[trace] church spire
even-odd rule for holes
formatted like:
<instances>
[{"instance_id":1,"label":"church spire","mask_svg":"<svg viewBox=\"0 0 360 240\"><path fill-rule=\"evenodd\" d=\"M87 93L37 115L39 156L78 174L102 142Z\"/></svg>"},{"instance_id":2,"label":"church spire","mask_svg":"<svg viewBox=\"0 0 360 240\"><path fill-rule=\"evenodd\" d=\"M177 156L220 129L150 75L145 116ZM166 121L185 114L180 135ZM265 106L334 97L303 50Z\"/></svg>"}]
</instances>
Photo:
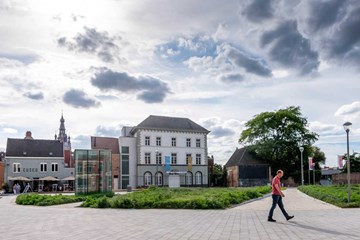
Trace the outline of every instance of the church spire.
<instances>
[{"instance_id":1,"label":"church spire","mask_svg":"<svg viewBox=\"0 0 360 240\"><path fill-rule=\"evenodd\" d=\"M68 139L67 138L65 126L64 122L65 122L63 115L62 113L60 121L60 126L59 130L58 139L60 142L67 142Z\"/></svg>"}]
</instances>

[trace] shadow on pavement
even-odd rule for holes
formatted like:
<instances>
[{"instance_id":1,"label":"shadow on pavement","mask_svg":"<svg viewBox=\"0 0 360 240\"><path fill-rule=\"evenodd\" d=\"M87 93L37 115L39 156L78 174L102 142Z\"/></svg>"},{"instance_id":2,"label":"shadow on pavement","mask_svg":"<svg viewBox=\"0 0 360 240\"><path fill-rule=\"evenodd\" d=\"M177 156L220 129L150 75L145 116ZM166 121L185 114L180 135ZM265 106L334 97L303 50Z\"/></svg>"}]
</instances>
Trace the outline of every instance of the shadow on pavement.
<instances>
[{"instance_id":1,"label":"shadow on pavement","mask_svg":"<svg viewBox=\"0 0 360 240\"><path fill-rule=\"evenodd\" d=\"M347 233L336 231L328 229L320 228L321 227L316 227L309 225L298 223L294 221L290 221L292 222L288 222L285 224L290 224L295 226L310 230L321 232L334 235L345 236L357 237L359 236L355 235Z\"/></svg>"}]
</instances>

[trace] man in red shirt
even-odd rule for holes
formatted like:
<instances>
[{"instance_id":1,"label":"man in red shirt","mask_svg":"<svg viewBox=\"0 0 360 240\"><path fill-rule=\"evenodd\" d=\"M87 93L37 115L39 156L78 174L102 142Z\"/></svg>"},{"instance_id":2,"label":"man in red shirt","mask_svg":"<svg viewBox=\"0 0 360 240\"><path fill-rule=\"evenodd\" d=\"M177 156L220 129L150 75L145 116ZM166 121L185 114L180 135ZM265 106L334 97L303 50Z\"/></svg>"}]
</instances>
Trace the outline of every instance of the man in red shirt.
<instances>
[{"instance_id":1,"label":"man in red shirt","mask_svg":"<svg viewBox=\"0 0 360 240\"><path fill-rule=\"evenodd\" d=\"M288 221L294 217L289 215L288 214L284 208L283 201L282 203L282 198L286 196L284 194L281 190L281 184L280 179L283 175L283 171L278 169L277 174L273 179L272 182L272 200L273 200L271 209L270 210L268 217L268 221L271 222L275 222L277 221L272 218L273 216L273 212L276 207L278 204L283 214Z\"/></svg>"}]
</instances>

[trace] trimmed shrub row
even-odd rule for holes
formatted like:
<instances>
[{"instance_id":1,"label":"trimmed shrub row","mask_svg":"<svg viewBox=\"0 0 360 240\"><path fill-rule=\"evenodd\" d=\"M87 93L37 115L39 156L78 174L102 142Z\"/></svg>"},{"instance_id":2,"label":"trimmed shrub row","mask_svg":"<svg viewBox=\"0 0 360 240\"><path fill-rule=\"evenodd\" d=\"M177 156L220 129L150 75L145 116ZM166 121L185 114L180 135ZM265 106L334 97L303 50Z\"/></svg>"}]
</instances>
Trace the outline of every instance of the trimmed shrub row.
<instances>
[{"instance_id":1,"label":"trimmed shrub row","mask_svg":"<svg viewBox=\"0 0 360 240\"><path fill-rule=\"evenodd\" d=\"M132 208L141 209L156 208L179 209L224 209L237 204L247 201L251 199L260 197L272 190L267 186L265 187L228 189L222 188L178 188L178 189L150 187L150 188L140 192L134 192L130 194L120 195L110 198L103 197L98 199L92 198L88 198L82 203L81 207L104 208Z\"/></svg>"},{"instance_id":2,"label":"trimmed shrub row","mask_svg":"<svg viewBox=\"0 0 360 240\"><path fill-rule=\"evenodd\" d=\"M53 195L55 196L33 193L19 195L16 200L16 204L28 205L45 206L69 203L78 202L82 202L81 207L102 208L132 208L141 209L156 208L179 209L224 209L237 204L247 201L251 199L260 197L270 192L271 189L268 185L263 187L245 188L236 188L232 189L224 188L163 188L151 187L148 189L123 195L118 195L114 196L114 193L101 194L97 193L88 195L77 195L73 196L67 195Z\"/></svg>"},{"instance_id":3,"label":"trimmed shrub row","mask_svg":"<svg viewBox=\"0 0 360 240\"><path fill-rule=\"evenodd\" d=\"M20 194L16 199L16 203L20 205L25 205L46 206L64 204L84 201L88 198L97 199L97 198L106 197L110 198L114 196L114 193L110 192L108 193L96 193L88 195L61 195L63 194L55 195L50 195L34 193L24 194Z\"/></svg>"},{"instance_id":4,"label":"trimmed shrub row","mask_svg":"<svg viewBox=\"0 0 360 240\"><path fill-rule=\"evenodd\" d=\"M348 190L347 185L335 185L329 186L313 185L299 186L298 189L308 195L320 200L337 206L343 208L360 208L360 184L351 186L350 203L348 203Z\"/></svg>"}]
</instances>

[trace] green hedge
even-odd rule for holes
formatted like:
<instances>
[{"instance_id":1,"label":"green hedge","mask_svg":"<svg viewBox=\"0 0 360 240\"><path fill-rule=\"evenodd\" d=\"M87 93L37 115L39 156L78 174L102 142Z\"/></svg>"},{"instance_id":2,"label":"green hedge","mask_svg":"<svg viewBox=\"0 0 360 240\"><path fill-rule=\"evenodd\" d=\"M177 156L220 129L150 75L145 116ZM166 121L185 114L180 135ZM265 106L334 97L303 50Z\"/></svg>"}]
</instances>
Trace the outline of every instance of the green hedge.
<instances>
[{"instance_id":1,"label":"green hedge","mask_svg":"<svg viewBox=\"0 0 360 240\"><path fill-rule=\"evenodd\" d=\"M145 190L131 193L131 194L120 195L110 198L105 197L96 199L94 198L88 198L82 203L81 207L104 208L132 208L141 209L156 208L179 209L224 209L237 204L247 201L251 199L260 197L271 191L271 187L265 186L266 187L246 188L237 188L233 189L223 188L178 188L174 189L170 188L161 188L151 187Z\"/></svg>"},{"instance_id":2,"label":"green hedge","mask_svg":"<svg viewBox=\"0 0 360 240\"><path fill-rule=\"evenodd\" d=\"M348 203L348 189L347 185L333 185L329 186L313 185L300 186L298 189L306 194L315 198L342 208L360 208L360 185L351 185L350 203Z\"/></svg>"},{"instance_id":3,"label":"green hedge","mask_svg":"<svg viewBox=\"0 0 360 240\"><path fill-rule=\"evenodd\" d=\"M108 193L96 193L88 195L61 195L63 194L54 195L40 194L36 193L22 194L18 195L16 199L16 203L20 205L27 205L46 206L64 204L84 201L89 198L95 199L105 197L110 198L114 196L114 193L110 192Z\"/></svg>"},{"instance_id":4,"label":"green hedge","mask_svg":"<svg viewBox=\"0 0 360 240\"><path fill-rule=\"evenodd\" d=\"M78 202L82 202L81 207L102 208L130 208L145 209L149 208L194 209L224 209L237 204L247 201L251 199L260 197L272 190L268 185L263 187L245 188L174 188L163 188L151 187L148 189L127 194L114 196L113 193L82 195L51 195L32 193L19 195L16 200L16 204L28 205L45 206L69 203Z\"/></svg>"}]
</instances>

